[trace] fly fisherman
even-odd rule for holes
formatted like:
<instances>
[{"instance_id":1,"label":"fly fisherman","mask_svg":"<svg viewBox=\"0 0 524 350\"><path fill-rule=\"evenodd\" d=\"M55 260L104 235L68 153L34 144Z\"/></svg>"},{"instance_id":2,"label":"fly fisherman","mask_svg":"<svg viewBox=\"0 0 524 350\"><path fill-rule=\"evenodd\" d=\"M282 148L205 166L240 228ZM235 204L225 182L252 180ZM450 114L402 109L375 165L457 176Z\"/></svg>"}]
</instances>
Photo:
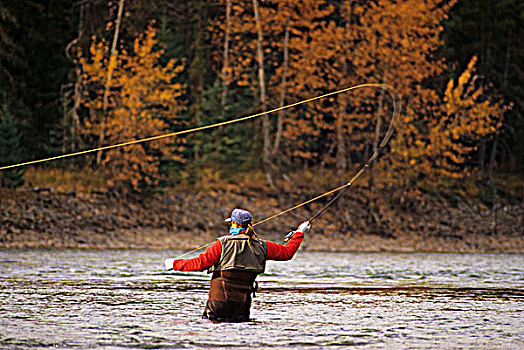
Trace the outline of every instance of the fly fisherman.
<instances>
[{"instance_id":1,"label":"fly fisherman","mask_svg":"<svg viewBox=\"0 0 524 350\"><path fill-rule=\"evenodd\" d=\"M202 271L209 268L213 274L210 284L209 297L202 317L215 321L236 322L249 321L251 301L251 296L256 290L256 277L264 272L266 260L276 260L281 261L290 260L295 254L304 238L304 234L309 232L311 225L309 221L302 222L296 230L289 233L286 237L287 241L286 245L258 239L252 225L253 218L250 212L242 209L234 209L230 218L224 220L230 224L229 234L218 238L213 244L197 257L189 259L165 259L165 265L167 270L188 271Z\"/></svg>"}]
</instances>

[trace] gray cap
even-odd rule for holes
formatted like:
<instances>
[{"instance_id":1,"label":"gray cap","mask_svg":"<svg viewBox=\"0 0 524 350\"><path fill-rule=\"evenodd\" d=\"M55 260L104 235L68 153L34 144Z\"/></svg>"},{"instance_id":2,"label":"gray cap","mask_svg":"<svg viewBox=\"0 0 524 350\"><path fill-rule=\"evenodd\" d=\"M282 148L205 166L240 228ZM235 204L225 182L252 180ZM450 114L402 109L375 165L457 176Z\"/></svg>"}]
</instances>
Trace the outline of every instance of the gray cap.
<instances>
[{"instance_id":1,"label":"gray cap","mask_svg":"<svg viewBox=\"0 0 524 350\"><path fill-rule=\"evenodd\" d=\"M234 209L232 213L230 218L225 219L226 222L232 222L232 221L242 225L251 222L253 219L251 213L245 210L241 209Z\"/></svg>"}]
</instances>

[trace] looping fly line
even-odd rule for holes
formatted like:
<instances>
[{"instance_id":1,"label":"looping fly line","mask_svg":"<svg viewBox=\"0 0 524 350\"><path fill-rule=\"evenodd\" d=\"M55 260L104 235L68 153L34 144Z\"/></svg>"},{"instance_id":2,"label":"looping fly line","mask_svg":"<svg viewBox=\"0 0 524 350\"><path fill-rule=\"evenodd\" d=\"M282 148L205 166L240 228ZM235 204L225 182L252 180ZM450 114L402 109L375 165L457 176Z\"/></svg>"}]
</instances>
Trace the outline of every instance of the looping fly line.
<instances>
[{"instance_id":1,"label":"looping fly line","mask_svg":"<svg viewBox=\"0 0 524 350\"><path fill-rule=\"evenodd\" d=\"M116 144L61 155L4 166L0 167L0 170L5 170L30 165L47 162L60 159L72 157L95 152L117 148L142 143L149 142L165 138L174 137L180 135L192 133L210 129L222 126L245 121L274 113L278 111L287 109L338 94L359 88L370 87L381 88L390 92L394 96L396 96L395 90L390 86L386 84L371 83L367 83L350 87L311 98L280 107L267 111L231 120L184 130L141 139L134 140Z\"/></svg>"},{"instance_id":2,"label":"looping fly line","mask_svg":"<svg viewBox=\"0 0 524 350\"><path fill-rule=\"evenodd\" d=\"M254 227L265 222L273 219L326 196L338 192L336 196L331 199L327 204L308 220L311 222L319 216L342 195L344 191L351 187L356 180L371 166L382 152L389 141L397 124L401 110L401 101L399 96L395 89L386 84L362 84L303 101L267 112L270 113L286 108L318 99L343 92L364 87L375 87L383 89L387 91L391 94L393 103L393 114L387 131L376 151L371 156L364 165L347 183L306 201L285 210L277 213L267 218L253 224ZM207 247L214 243L211 242L187 252L177 257L177 259L183 257Z\"/></svg>"}]
</instances>

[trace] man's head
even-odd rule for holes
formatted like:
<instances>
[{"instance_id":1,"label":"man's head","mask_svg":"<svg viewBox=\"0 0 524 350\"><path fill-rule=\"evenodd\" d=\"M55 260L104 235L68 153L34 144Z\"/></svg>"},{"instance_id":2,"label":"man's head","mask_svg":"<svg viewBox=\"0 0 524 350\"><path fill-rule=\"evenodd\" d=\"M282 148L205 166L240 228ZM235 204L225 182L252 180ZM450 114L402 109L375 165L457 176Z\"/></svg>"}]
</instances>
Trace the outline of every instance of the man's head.
<instances>
[{"instance_id":1,"label":"man's head","mask_svg":"<svg viewBox=\"0 0 524 350\"><path fill-rule=\"evenodd\" d=\"M242 227L247 227L253 220L253 218L250 212L239 208L233 210L230 217L225 220L226 222L231 223L235 223Z\"/></svg>"}]
</instances>

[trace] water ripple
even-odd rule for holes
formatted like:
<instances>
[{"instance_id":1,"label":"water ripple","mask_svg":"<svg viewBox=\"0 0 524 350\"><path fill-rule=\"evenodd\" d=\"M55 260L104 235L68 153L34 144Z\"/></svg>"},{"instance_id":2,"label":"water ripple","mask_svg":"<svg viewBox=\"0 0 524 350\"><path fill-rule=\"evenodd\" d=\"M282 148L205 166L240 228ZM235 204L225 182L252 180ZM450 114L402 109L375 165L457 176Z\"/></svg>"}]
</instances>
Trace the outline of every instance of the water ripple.
<instances>
[{"instance_id":1,"label":"water ripple","mask_svg":"<svg viewBox=\"0 0 524 350\"><path fill-rule=\"evenodd\" d=\"M472 348L481 349L524 348L523 321L521 316L524 309L524 259L523 255L301 253L290 262L269 262L266 274L259 277L260 287L252 307L252 322L241 324L216 324L201 318L208 291L209 275L202 273L175 273L163 271L162 259L181 253L172 251L0 250L0 296L4 302L0 306L0 349L44 349L48 348L111 349L145 348L224 349L229 348L314 349L357 347L361 349L392 348Z\"/></svg>"}]
</instances>

